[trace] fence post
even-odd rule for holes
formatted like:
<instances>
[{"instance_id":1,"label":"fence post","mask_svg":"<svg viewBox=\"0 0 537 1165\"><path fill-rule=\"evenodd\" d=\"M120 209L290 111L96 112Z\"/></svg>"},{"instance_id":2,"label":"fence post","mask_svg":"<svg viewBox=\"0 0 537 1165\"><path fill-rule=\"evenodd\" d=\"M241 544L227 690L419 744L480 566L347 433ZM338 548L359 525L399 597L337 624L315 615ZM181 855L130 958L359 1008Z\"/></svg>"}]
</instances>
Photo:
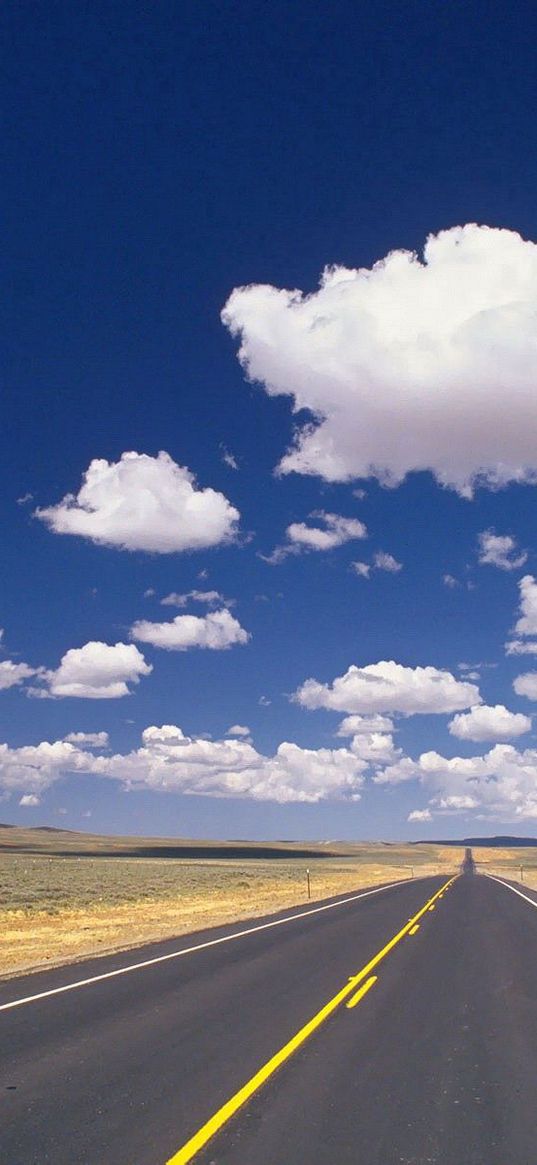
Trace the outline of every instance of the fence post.
<instances>
[{"instance_id":1,"label":"fence post","mask_svg":"<svg viewBox=\"0 0 537 1165\"><path fill-rule=\"evenodd\" d=\"M308 900L311 899L311 893L310 876L310 872L309 867L306 871L307 879L307 894Z\"/></svg>"}]
</instances>

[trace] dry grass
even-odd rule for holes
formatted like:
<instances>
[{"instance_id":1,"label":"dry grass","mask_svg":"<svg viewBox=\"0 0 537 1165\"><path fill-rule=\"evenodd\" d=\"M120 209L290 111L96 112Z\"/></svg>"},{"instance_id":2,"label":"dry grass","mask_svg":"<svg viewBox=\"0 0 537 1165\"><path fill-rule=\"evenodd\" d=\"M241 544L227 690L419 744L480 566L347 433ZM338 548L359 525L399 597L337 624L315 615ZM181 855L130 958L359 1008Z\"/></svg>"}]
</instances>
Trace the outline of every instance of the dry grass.
<instances>
[{"instance_id":1,"label":"dry grass","mask_svg":"<svg viewBox=\"0 0 537 1165\"><path fill-rule=\"evenodd\" d=\"M477 847L472 850L479 871L490 873L514 881L523 882L530 888L537 889L537 847L489 848Z\"/></svg>"},{"instance_id":2,"label":"dry grass","mask_svg":"<svg viewBox=\"0 0 537 1165\"><path fill-rule=\"evenodd\" d=\"M203 860L85 856L58 856L50 852L54 845L65 853L64 836L46 834L45 839L49 852L27 853L11 845L0 852L0 976L75 961L91 954L110 952L236 920L254 917L306 902L306 866L310 869L312 899L316 900L362 887L407 878L412 864L417 875L456 870L462 851L448 847L371 845L349 846L352 857L290 857L295 850L283 849L284 857L270 860L222 858ZM125 839L125 846L132 845L132 839ZM109 849L112 839L103 839Z\"/></svg>"}]
</instances>

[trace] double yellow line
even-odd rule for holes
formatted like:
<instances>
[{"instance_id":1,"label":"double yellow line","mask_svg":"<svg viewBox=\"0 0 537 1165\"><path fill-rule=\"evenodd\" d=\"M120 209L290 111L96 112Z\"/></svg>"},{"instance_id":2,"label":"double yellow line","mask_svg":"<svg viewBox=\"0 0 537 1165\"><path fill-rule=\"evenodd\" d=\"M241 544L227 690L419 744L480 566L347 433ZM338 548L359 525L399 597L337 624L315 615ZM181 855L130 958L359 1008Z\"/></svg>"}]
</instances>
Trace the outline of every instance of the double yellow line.
<instances>
[{"instance_id":1,"label":"double yellow line","mask_svg":"<svg viewBox=\"0 0 537 1165\"><path fill-rule=\"evenodd\" d=\"M419 926L419 921L436 903L455 880L456 874L444 884L384 947L356 974L350 977L346 985L276 1053L262 1067L255 1075L224 1104L168 1161L166 1165L187 1165L201 1150L266 1082L281 1065L285 1063L349 996L347 1007L355 1007L378 979L370 974L406 935L415 933ZM362 984L360 988L356 990L358 984Z\"/></svg>"}]
</instances>

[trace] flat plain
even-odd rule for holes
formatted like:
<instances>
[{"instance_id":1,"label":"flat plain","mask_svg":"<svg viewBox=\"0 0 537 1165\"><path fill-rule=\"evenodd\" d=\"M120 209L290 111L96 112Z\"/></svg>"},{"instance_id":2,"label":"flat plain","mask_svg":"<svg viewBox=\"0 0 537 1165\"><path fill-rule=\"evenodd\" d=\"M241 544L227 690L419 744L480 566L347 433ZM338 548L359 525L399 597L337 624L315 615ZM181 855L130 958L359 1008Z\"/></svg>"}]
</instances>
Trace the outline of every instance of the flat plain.
<instances>
[{"instance_id":1,"label":"flat plain","mask_svg":"<svg viewBox=\"0 0 537 1165\"><path fill-rule=\"evenodd\" d=\"M0 829L0 976L6 976L73 961L252 917L308 902L307 873L309 869L312 902L369 886L458 869L463 852L455 847L377 843L363 844L328 842L214 842L171 839L118 838L56 830L5 827Z\"/></svg>"}]
</instances>

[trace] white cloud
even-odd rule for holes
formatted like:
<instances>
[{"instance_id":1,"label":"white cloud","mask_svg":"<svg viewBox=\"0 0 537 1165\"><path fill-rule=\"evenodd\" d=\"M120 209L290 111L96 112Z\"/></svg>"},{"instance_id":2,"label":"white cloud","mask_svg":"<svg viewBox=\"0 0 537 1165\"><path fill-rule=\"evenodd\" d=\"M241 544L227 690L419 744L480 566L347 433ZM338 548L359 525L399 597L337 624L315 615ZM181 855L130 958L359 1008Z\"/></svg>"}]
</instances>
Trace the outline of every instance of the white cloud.
<instances>
[{"instance_id":1,"label":"white cloud","mask_svg":"<svg viewBox=\"0 0 537 1165\"><path fill-rule=\"evenodd\" d=\"M391 733L394 729L393 721L390 718L375 714L368 716L356 714L345 717L341 722L337 731L337 736L342 737L351 737L356 735L372 733Z\"/></svg>"},{"instance_id":2,"label":"white cloud","mask_svg":"<svg viewBox=\"0 0 537 1165\"><path fill-rule=\"evenodd\" d=\"M199 737L188 737L175 725L147 728L143 734L141 747L130 753L111 756L95 755L64 742L14 749L0 744L0 788L9 793L23 788L36 796L54 782L69 773L87 773L99 778L119 780L126 788L221 797L245 797L263 801L314 803L326 799L359 799L367 764L348 749L305 749L284 741L273 756L262 756L249 742L232 739L212 741Z\"/></svg>"},{"instance_id":3,"label":"white cloud","mask_svg":"<svg viewBox=\"0 0 537 1165\"><path fill-rule=\"evenodd\" d=\"M39 806L41 802L39 797L34 794L25 794L20 798L19 802L19 806L24 807L34 807Z\"/></svg>"},{"instance_id":4,"label":"white cloud","mask_svg":"<svg viewBox=\"0 0 537 1165\"><path fill-rule=\"evenodd\" d=\"M532 575L527 574L519 581L520 601L520 616L515 625L514 633L524 637L537 636L537 581ZM537 640L512 639L505 645L506 655L537 654Z\"/></svg>"},{"instance_id":5,"label":"white cloud","mask_svg":"<svg viewBox=\"0 0 537 1165\"><path fill-rule=\"evenodd\" d=\"M129 685L137 684L140 678L151 673L152 665L147 664L142 654L134 644L117 643L113 645L91 641L81 647L68 650L62 658L58 670L45 672L44 678L48 689L32 689L32 695L49 695L53 697L73 697L95 699L121 698L130 694Z\"/></svg>"},{"instance_id":6,"label":"white cloud","mask_svg":"<svg viewBox=\"0 0 537 1165\"><path fill-rule=\"evenodd\" d=\"M170 650L184 651L192 648L205 648L213 650L223 650L237 644L245 644L250 640L250 635L231 614L227 609L207 613L204 617L189 614L177 616L170 622L155 623L145 620L140 620L133 625L130 634L132 639Z\"/></svg>"},{"instance_id":7,"label":"white cloud","mask_svg":"<svg viewBox=\"0 0 537 1165\"><path fill-rule=\"evenodd\" d=\"M231 295L221 315L224 323L241 342L239 358L249 378L263 383L269 395L290 395L295 410L309 409L314 419L299 429L295 445L282 459L280 471L319 475L330 482L375 476L384 484L398 485L410 471L430 469L441 483L468 497L476 484L499 487L511 481L537 481L537 449L534 441L537 278L537 246L514 232L467 224L428 237L422 262L414 252L394 251L370 270L329 267L324 271L319 290L309 295L261 284L238 288Z\"/></svg>"},{"instance_id":8,"label":"white cloud","mask_svg":"<svg viewBox=\"0 0 537 1165\"><path fill-rule=\"evenodd\" d=\"M402 754L402 750L394 747L393 735L379 732L361 733L352 738L351 747L352 753L370 764L395 764Z\"/></svg>"},{"instance_id":9,"label":"white cloud","mask_svg":"<svg viewBox=\"0 0 537 1165\"><path fill-rule=\"evenodd\" d=\"M246 737L250 736L250 731L249 727L237 724L233 724L227 731L226 736Z\"/></svg>"},{"instance_id":10,"label":"white cloud","mask_svg":"<svg viewBox=\"0 0 537 1165\"><path fill-rule=\"evenodd\" d=\"M361 561L355 561L351 563L351 567L359 577L370 578L371 570L379 570L391 573L399 573L402 569L402 563L398 562L392 555L383 551L379 551L374 554L372 565Z\"/></svg>"},{"instance_id":11,"label":"white cloud","mask_svg":"<svg viewBox=\"0 0 537 1165\"><path fill-rule=\"evenodd\" d=\"M409 668L392 661L382 661L362 668L352 665L344 675L335 679L331 685L322 684L313 679L307 680L297 691L295 698L301 705L309 709L324 708L350 713L392 713L399 712L405 715L420 713L442 713L460 710L480 702L479 690L472 684L458 680L449 672L430 667Z\"/></svg>"},{"instance_id":12,"label":"white cloud","mask_svg":"<svg viewBox=\"0 0 537 1165\"><path fill-rule=\"evenodd\" d=\"M351 563L351 567L359 577L368 578L370 577L371 565L366 563L362 561L354 561Z\"/></svg>"},{"instance_id":13,"label":"white cloud","mask_svg":"<svg viewBox=\"0 0 537 1165\"><path fill-rule=\"evenodd\" d=\"M479 555L479 564L484 565L493 565L506 571L511 571L521 568L527 560L528 556L525 551L517 552L517 546L516 539L509 535L497 535L494 530L490 529L482 532L478 535Z\"/></svg>"},{"instance_id":14,"label":"white cloud","mask_svg":"<svg viewBox=\"0 0 537 1165\"><path fill-rule=\"evenodd\" d=\"M367 530L364 524L358 519L345 517L324 511L316 511L311 516L319 519L324 525L324 529L317 526L308 526L304 523L292 523L285 532L289 540L303 548L318 551L330 550L352 540L367 538Z\"/></svg>"},{"instance_id":15,"label":"white cloud","mask_svg":"<svg viewBox=\"0 0 537 1165\"><path fill-rule=\"evenodd\" d=\"M404 756L382 769L378 770L373 777L373 783L382 785L386 784L395 785L418 779L420 775L419 763L408 756Z\"/></svg>"},{"instance_id":16,"label":"white cloud","mask_svg":"<svg viewBox=\"0 0 537 1165\"><path fill-rule=\"evenodd\" d=\"M515 633L522 636L526 636L537 635L537 580L529 574L524 576L519 582L520 598L520 617L515 625Z\"/></svg>"},{"instance_id":17,"label":"white cloud","mask_svg":"<svg viewBox=\"0 0 537 1165\"><path fill-rule=\"evenodd\" d=\"M232 452L228 450L225 446L221 446L221 459L224 464L229 468L235 471L239 471L239 465L236 458Z\"/></svg>"},{"instance_id":18,"label":"white cloud","mask_svg":"<svg viewBox=\"0 0 537 1165\"><path fill-rule=\"evenodd\" d=\"M426 822L432 820L432 815L430 809L424 809L422 810L415 810L411 811L407 818L407 822Z\"/></svg>"},{"instance_id":19,"label":"white cloud","mask_svg":"<svg viewBox=\"0 0 537 1165\"><path fill-rule=\"evenodd\" d=\"M6 744L0 744L0 789L6 794L23 791L25 796L33 794L37 796L66 773L76 771L86 765L90 765L97 759L90 754L82 752L66 741L57 741L52 743L44 742L12 749Z\"/></svg>"},{"instance_id":20,"label":"white cloud","mask_svg":"<svg viewBox=\"0 0 537 1165\"><path fill-rule=\"evenodd\" d=\"M31 667L27 664L22 662L16 663L10 660L0 661L0 691L8 689L12 687L21 685L27 679L38 674L39 670Z\"/></svg>"},{"instance_id":21,"label":"white cloud","mask_svg":"<svg viewBox=\"0 0 537 1165\"><path fill-rule=\"evenodd\" d=\"M378 551L374 556L374 564L377 569L391 573L397 573L402 570L402 563L398 562L391 554L382 551Z\"/></svg>"},{"instance_id":22,"label":"white cloud","mask_svg":"<svg viewBox=\"0 0 537 1165\"><path fill-rule=\"evenodd\" d=\"M531 700L537 700L537 672L529 672L519 675L513 682L513 687L516 694L520 696L524 696Z\"/></svg>"},{"instance_id":23,"label":"white cloud","mask_svg":"<svg viewBox=\"0 0 537 1165\"><path fill-rule=\"evenodd\" d=\"M461 586L460 582L451 574L448 573L443 575L443 579L444 585L450 589L454 589Z\"/></svg>"},{"instance_id":24,"label":"white cloud","mask_svg":"<svg viewBox=\"0 0 537 1165\"><path fill-rule=\"evenodd\" d=\"M177 465L167 453L162 452L156 457L127 451L117 463L99 459L93 460L84 476L84 482L77 496L67 495L58 505L36 509L35 514L57 534L79 535L99 544L131 551L139 550L160 553L197 550L232 541L236 537L239 513L222 494L211 489L198 489L194 476L187 468Z\"/></svg>"},{"instance_id":25,"label":"white cloud","mask_svg":"<svg viewBox=\"0 0 537 1165\"><path fill-rule=\"evenodd\" d=\"M271 700L267 697L265 695L261 695L259 698L258 702L259 706L266 707L270 706L271 704Z\"/></svg>"},{"instance_id":26,"label":"white cloud","mask_svg":"<svg viewBox=\"0 0 537 1165\"><path fill-rule=\"evenodd\" d=\"M109 737L107 732L102 731L97 733L75 732L70 733L64 737L64 741L83 747L102 749L108 748L109 744Z\"/></svg>"},{"instance_id":27,"label":"white cloud","mask_svg":"<svg viewBox=\"0 0 537 1165\"><path fill-rule=\"evenodd\" d=\"M182 608L186 606L189 600L200 603L210 605L227 602L229 604L230 600L225 600L223 596L216 590L202 591L195 589L189 592L183 593L173 592L161 599L161 605L168 606L172 606Z\"/></svg>"},{"instance_id":28,"label":"white cloud","mask_svg":"<svg viewBox=\"0 0 537 1165\"><path fill-rule=\"evenodd\" d=\"M483 756L446 758L433 751L420 755L418 762L407 758L374 777L375 783L396 784L403 780L416 779L430 794L429 807L431 814L476 812L483 818L505 822L537 818L537 749L519 750L509 744L497 744Z\"/></svg>"},{"instance_id":29,"label":"white cloud","mask_svg":"<svg viewBox=\"0 0 537 1165\"><path fill-rule=\"evenodd\" d=\"M290 524L286 530L286 544L276 547L269 556L260 555L263 560L273 565L280 564L287 556L313 551L319 552L332 550L350 541L367 538L367 529L359 519L348 518L321 510L313 512L310 517L319 520L323 525L308 525L303 522Z\"/></svg>"},{"instance_id":30,"label":"white cloud","mask_svg":"<svg viewBox=\"0 0 537 1165\"><path fill-rule=\"evenodd\" d=\"M449 732L454 736L462 740L477 742L493 740L500 741L519 736L529 731L532 726L531 718L521 713L514 713L510 711L503 705L492 706L482 705L471 708L469 712L456 715L448 725Z\"/></svg>"}]
</instances>

